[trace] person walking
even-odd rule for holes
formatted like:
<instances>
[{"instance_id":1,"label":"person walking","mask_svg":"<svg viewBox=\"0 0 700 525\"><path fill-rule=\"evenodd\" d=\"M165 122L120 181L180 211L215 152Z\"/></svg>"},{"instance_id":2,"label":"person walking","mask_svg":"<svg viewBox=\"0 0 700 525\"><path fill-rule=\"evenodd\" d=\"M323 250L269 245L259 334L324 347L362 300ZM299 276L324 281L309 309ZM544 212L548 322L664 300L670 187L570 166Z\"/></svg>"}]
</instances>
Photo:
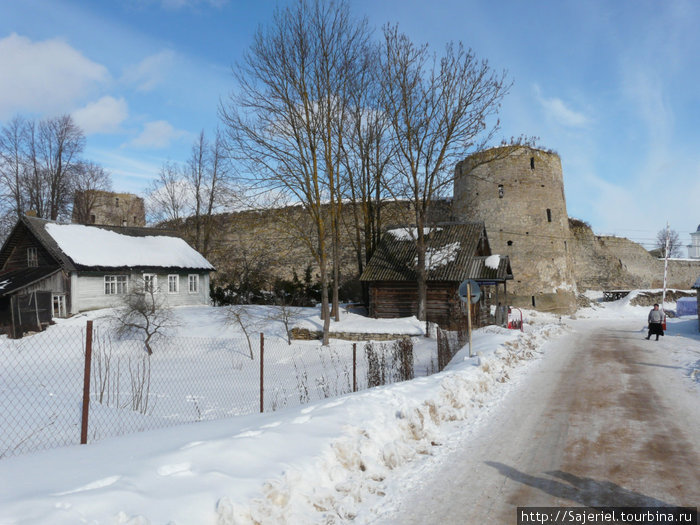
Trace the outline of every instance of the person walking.
<instances>
[{"instance_id":1,"label":"person walking","mask_svg":"<svg viewBox=\"0 0 700 525\"><path fill-rule=\"evenodd\" d=\"M654 304L653 309L649 312L648 319L648 335L646 338L648 341L652 335L656 335L656 339L658 342L659 335L664 336L663 328L664 312L659 309L659 304Z\"/></svg>"}]
</instances>

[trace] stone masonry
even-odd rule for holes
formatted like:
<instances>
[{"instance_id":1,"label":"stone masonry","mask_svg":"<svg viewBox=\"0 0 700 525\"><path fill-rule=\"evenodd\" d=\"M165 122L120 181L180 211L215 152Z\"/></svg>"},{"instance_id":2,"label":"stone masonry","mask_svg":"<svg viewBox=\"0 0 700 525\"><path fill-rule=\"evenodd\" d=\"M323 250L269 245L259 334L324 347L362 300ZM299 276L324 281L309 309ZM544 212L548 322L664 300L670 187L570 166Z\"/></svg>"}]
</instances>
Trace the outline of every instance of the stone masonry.
<instances>
[{"instance_id":1,"label":"stone masonry","mask_svg":"<svg viewBox=\"0 0 700 525\"><path fill-rule=\"evenodd\" d=\"M525 147L515 149L507 147L493 149L470 156L456 166L453 209L458 218L471 221L480 220L485 222L492 253L509 255L515 279L508 286L509 302L513 305L560 313L570 313L576 310L576 285L573 273L571 238L565 200L561 162L557 153Z\"/></svg>"}]
</instances>

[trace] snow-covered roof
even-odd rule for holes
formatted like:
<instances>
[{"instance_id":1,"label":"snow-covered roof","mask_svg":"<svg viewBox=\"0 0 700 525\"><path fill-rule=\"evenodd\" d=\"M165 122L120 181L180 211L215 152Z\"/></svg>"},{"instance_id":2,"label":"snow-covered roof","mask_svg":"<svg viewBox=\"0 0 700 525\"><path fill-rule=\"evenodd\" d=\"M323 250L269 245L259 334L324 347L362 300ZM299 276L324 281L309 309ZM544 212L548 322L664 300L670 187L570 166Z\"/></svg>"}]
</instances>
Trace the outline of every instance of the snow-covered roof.
<instances>
[{"instance_id":1,"label":"snow-covered roof","mask_svg":"<svg viewBox=\"0 0 700 525\"><path fill-rule=\"evenodd\" d=\"M131 236L96 227L73 224L62 224L46 222L45 231L53 238L60 250L77 265L103 267L163 267L193 269L215 269L200 253L191 247L181 238L163 235Z\"/></svg>"}]
</instances>

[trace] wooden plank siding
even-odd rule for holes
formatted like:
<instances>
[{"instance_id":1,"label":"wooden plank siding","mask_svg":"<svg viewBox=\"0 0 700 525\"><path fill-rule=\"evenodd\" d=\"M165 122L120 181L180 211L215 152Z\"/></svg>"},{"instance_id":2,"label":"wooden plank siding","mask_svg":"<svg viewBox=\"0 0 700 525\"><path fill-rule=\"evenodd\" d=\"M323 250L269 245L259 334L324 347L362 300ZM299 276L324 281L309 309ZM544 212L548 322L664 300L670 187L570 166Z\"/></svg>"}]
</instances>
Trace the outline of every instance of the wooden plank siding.
<instances>
[{"instance_id":1,"label":"wooden plank siding","mask_svg":"<svg viewBox=\"0 0 700 525\"><path fill-rule=\"evenodd\" d=\"M155 272L144 272L132 273L121 271L104 272L78 273L77 281L73 296L75 303L75 311L84 311L110 307L117 307L123 304L123 294L105 294L104 275L128 275L128 290L142 278L143 273L154 273L157 277L157 293L166 297L167 305L172 306L207 305L209 296L209 272L193 271L189 272L175 271L168 273L159 270ZM195 293L188 293L188 277L189 273L199 275L199 291ZM179 291L175 293L168 293L168 278L169 274L177 274L179 278Z\"/></svg>"},{"instance_id":2,"label":"wooden plank siding","mask_svg":"<svg viewBox=\"0 0 700 525\"><path fill-rule=\"evenodd\" d=\"M417 283L402 281L378 281L370 283L370 317L379 318L393 318L414 316L417 312L418 296ZM457 325L465 321L465 314L458 296L458 289L459 283L446 281L447 282L429 282L427 291L426 312L428 321L437 323L444 329L456 329ZM488 294L482 294L482 301L471 306L472 310L472 320L474 327L484 326L490 322L490 307Z\"/></svg>"}]
</instances>

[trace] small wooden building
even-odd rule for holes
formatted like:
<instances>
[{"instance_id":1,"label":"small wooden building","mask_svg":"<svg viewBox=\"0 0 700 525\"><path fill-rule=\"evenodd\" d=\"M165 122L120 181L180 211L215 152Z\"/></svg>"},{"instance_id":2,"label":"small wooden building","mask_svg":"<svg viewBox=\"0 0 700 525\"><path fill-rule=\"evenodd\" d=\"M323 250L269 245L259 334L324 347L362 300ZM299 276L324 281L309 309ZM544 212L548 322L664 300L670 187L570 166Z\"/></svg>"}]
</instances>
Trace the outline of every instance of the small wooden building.
<instances>
[{"instance_id":1,"label":"small wooden building","mask_svg":"<svg viewBox=\"0 0 700 525\"><path fill-rule=\"evenodd\" d=\"M209 273L215 269L205 258L180 238L165 231L150 228L93 226L66 224L25 216L20 218L0 250L0 326L17 337L25 330L39 330L54 317L62 317L88 310L120 306L124 297L138 280L143 280L157 292L165 295L167 303L173 306L209 304Z\"/></svg>"},{"instance_id":2,"label":"small wooden building","mask_svg":"<svg viewBox=\"0 0 700 525\"><path fill-rule=\"evenodd\" d=\"M479 283L482 290L480 301L472 306L472 317L476 327L491 323L490 307L499 303L506 305L506 281L513 279L509 258L491 254L484 224L480 223L442 223L426 231L427 302L426 307L427 319L447 329L453 329L464 320L464 306L458 295L458 287L465 279L471 279ZM417 263L415 236L410 228L397 228L385 233L360 279L369 284L369 315L376 318L395 318L416 315L418 294L415 267Z\"/></svg>"}]
</instances>

